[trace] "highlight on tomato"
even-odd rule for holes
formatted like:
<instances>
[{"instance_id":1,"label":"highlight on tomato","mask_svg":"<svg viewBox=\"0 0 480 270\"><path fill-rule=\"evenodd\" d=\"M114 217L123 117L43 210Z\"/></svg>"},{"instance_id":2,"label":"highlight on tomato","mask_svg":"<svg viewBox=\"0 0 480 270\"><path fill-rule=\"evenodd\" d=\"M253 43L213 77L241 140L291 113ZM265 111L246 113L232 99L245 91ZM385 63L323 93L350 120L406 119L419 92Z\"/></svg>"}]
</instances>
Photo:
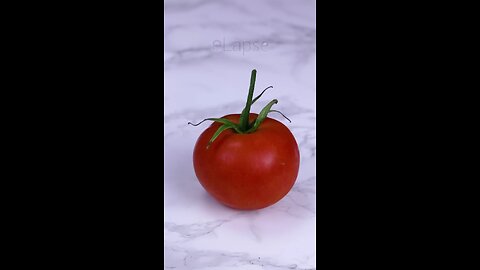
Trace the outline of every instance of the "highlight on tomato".
<instances>
[{"instance_id":1,"label":"highlight on tomato","mask_svg":"<svg viewBox=\"0 0 480 270\"><path fill-rule=\"evenodd\" d=\"M271 86L262 91L257 97L253 98L256 75L256 69L251 71L250 85L246 104L241 114L229 114L219 118L207 118L197 124L190 124L196 126L208 120L213 122L199 137L195 145L193 153L193 162L195 173L201 185L214 198L225 205L236 209L251 210L264 208L274 204L283 198L292 189L298 174L300 161L299 148L293 135L283 123L268 117L269 113L274 112L279 113L289 121L287 117L277 110L272 110L272 105L279 103L275 98L265 106L258 114L250 112L251 107Z\"/></svg>"}]
</instances>

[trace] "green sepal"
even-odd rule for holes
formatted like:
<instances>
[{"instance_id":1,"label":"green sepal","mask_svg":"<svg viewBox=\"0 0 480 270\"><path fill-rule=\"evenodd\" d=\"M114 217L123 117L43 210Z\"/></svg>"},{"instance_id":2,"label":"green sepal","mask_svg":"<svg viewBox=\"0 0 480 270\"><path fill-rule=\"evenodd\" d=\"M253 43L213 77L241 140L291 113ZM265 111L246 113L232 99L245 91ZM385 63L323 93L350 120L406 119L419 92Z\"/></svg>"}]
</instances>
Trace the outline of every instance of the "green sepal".
<instances>
[{"instance_id":1,"label":"green sepal","mask_svg":"<svg viewBox=\"0 0 480 270\"><path fill-rule=\"evenodd\" d=\"M270 110L273 105L278 103L278 100L275 99L270 102L263 108L254 122L253 127L248 130L247 133L251 133L256 131L260 125L265 119L270 111Z\"/></svg>"},{"instance_id":2,"label":"green sepal","mask_svg":"<svg viewBox=\"0 0 480 270\"><path fill-rule=\"evenodd\" d=\"M291 120L287 117L281 112L277 110L271 110L268 112L276 112L280 114L291 123Z\"/></svg>"},{"instance_id":3,"label":"green sepal","mask_svg":"<svg viewBox=\"0 0 480 270\"><path fill-rule=\"evenodd\" d=\"M252 104L252 105L262 96L265 91L271 88L273 88L273 86L270 86L268 87L261 92L261 94L260 94L256 97L253 99Z\"/></svg>"},{"instance_id":4,"label":"green sepal","mask_svg":"<svg viewBox=\"0 0 480 270\"><path fill-rule=\"evenodd\" d=\"M211 143L224 131L231 128L235 128L231 125L225 124L221 126L220 126L214 134L210 140L207 145L207 149L208 149Z\"/></svg>"},{"instance_id":5,"label":"green sepal","mask_svg":"<svg viewBox=\"0 0 480 270\"><path fill-rule=\"evenodd\" d=\"M194 124L190 122L187 123L194 126L197 126L204 122L208 120L218 122L223 124L230 125L234 128L236 132L240 133L244 133L238 128L240 127L236 124L227 119L223 118L207 118L196 124Z\"/></svg>"}]
</instances>

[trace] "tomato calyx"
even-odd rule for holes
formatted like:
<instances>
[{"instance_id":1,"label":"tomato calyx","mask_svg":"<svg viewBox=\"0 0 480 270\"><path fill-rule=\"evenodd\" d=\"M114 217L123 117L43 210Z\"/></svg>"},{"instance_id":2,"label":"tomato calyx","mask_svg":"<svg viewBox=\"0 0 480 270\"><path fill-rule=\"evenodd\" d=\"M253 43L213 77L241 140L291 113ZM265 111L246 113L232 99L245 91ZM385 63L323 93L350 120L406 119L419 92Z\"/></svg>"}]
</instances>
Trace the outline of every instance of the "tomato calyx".
<instances>
[{"instance_id":1,"label":"tomato calyx","mask_svg":"<svg viewBox=\"0 0 480 270\"><path fill-rule=\"evenodd\" d=\"M258 96L253 99L254 88L256 79L256 71L254 68L251 73L249 92L248 93L246 104L240 116L239 124L234 123L228 119L222 118L207 118L196 124L189 122L187 123L191 125L197 126L204 122L208 120L218 122L222 124L217 130L212 137L207 145L207 150L212 142L224 131L228 129L233 129L236 133L243 134L253 133L258 129L261 124L267 117L270 112L275 112L279 113L284 117L290 122L292 122L284 114L279 111L271 109L273 105L277 104L279 100L275 99L271 101L261 110L256 119L249 123L249 118L251 106L264 94L266 90L274 87L270 86L264 89Z\"/></svg>"}]
</instances>

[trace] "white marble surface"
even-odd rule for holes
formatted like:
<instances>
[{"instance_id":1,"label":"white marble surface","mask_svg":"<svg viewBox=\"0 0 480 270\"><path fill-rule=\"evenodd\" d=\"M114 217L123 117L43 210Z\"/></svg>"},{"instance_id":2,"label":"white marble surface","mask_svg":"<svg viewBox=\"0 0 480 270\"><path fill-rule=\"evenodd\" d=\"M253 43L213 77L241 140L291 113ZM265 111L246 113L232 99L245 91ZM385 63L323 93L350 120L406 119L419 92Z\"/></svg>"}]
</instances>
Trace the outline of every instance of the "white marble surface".
<instances>
[{"instance_id":1,"label":"white marble surface","mask_svg":"<svg viewBox=\"0 0 480 270\"><path fill-rule=\"evenodd\" d=\"M316 239L316 170L315 165L316 151L315 110L316 80L316 44L315 1L231 1L213 0L169 1L164 3L165 22L164 46L165 89L164 100L164 142L165 148L164 203L164 269L316 269L315 243ZM287 196L273 206L258 211L237 211L219 204L204 191L195 176L192 161L192 153L197 137L210 123L205 123L197 127L187 125L188 121L196 122L208 117L219 117L231 113L240 113L244 105L249 85L250 73L253 68L257 69L256 95L267 86L273 85L252 108L252 112L259 112L263 106L276 97L280 102L273 108L281 111L291 119L292 124L273 112L270 116L286 124L298 140L301 156L300 172L294 187Z\"/></svg>"}]
</instances>

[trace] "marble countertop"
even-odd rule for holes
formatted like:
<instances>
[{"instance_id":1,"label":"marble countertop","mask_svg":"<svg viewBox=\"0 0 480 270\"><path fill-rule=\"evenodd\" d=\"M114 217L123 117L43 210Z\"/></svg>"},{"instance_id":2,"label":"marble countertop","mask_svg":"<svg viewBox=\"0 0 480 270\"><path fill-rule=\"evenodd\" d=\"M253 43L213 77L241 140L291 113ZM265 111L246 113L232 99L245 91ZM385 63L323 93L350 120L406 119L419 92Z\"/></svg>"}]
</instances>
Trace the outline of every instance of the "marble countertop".
<instances>
[{"instance_id":1,"label":"marble countertop","mask_svg":"<svg viewBox=\"0 0 480 270\"><path fill-rule=\"evenodd\" d=\"M315 247L316 243L316 164L315 96L316 92L316 44L315 1L232 1L212 0L178 1L169 0L164 3L165 24L164 29L164 68L165 72L164 93L164 168L164 269L316 269ZM220 117L227 114L241 112L248 92L250 71L257 68L256 95L269 85L274 85L252 107L252 111L257 113L274 97L280 101L273 108L281 111L292 120L291 124L278 114L273 113L268 116L283 122L293 133L299 145L301 162L298 178L292 190L281 201L267 208L254 211L239 211L223 206L208 195L196 179L192 162L192 152L197 138L210 122L194 127L186 124L190 121L197 122L208 117Z\"/></svg>"}]
</instances>

